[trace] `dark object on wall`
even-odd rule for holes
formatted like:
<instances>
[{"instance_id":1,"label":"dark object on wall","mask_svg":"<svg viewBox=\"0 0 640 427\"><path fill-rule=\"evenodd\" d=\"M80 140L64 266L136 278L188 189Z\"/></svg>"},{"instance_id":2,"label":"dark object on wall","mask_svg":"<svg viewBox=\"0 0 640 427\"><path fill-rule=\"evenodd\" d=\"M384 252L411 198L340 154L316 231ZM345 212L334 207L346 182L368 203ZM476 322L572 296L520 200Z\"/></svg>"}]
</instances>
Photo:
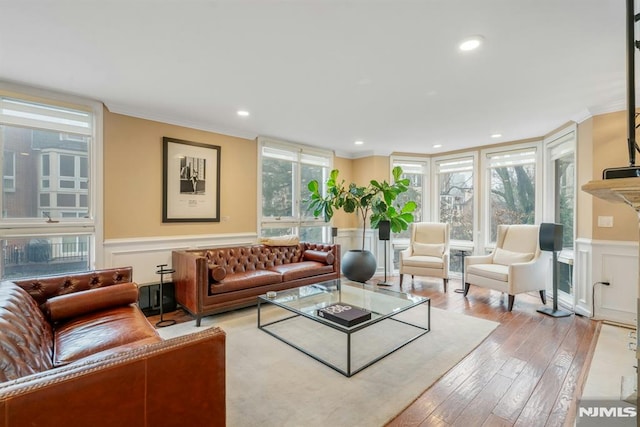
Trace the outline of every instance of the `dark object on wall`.
<instances>
[{"instance_id":1,"label":"dark object on wall","mask_svg":"<svg viewBox=\"0 0 640 427\"><path fill-rule=\"evenodd\" d=\"M152 316L160 314L160 283L151 285L141 286L140 287L139 305L145 316ZM177 307L175 296L175 288L174 283L169 282L167 283L163 283L163 312L165 313L175 311Z\"/></svg>"},{"instance_id":2,"label":"dark object on wall","mask_svg":"<svg viewBox=\"0 0 640 427\"><path fill-rule=\"evenodd\" d=\"M557 270L558 258L557 253L562 250L562 241L563 227L561 224L547 223L541 223L539 234L539 243L541 250L552 251L553 255L552 260L553 303L553 308L545 306L538 309L538 312L554 317L569 317L572 313L558 308L558 275Z\"/></svg>"}]
</instances>

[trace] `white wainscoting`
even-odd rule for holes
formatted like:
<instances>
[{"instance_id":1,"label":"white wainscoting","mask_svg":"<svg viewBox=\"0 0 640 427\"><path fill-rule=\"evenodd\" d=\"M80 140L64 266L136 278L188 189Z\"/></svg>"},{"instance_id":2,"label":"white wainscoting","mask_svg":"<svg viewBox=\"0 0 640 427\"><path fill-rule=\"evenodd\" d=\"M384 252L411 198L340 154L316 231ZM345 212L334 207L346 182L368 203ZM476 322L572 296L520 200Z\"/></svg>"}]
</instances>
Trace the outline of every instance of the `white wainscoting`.
<instances>
[{"instance_id":1,"label":"white wainscoting","mask_svg":"<svg viewBox=\"0 0 640 427\"><path fill-rule=\"evenodd\" d=\"M171 251L177 250L193 249L215 247L235 246L249 244L254 244L257 240L257 235L253 233L242 233L238 234L207 235L187 236L177 236L157 238L135 238L106 240L103 245L104 255L102 266L97 268L103 268L123 266L133 266L133 280L141 285L158 282L160 278L157 273L157 265L164 264L171 266ZM171 276L165 276L165 280L169 281Z\"/></svg>"},{"instance_id":2,"label":"white wainscoting","mask_svg":"<svg viewBox=\"0 0 640 427\"><path fill-rule=\"evenodd\" d=\"M606 320L631 325L636 325L636 301L638 297L638 272L639 267L638 242L616 241L603 241L584 239L577 239L576 244L575 296L576 302L576 312L601 320ZM610 282L609 287L596 282Z\"/></svg>"}]
</instances>

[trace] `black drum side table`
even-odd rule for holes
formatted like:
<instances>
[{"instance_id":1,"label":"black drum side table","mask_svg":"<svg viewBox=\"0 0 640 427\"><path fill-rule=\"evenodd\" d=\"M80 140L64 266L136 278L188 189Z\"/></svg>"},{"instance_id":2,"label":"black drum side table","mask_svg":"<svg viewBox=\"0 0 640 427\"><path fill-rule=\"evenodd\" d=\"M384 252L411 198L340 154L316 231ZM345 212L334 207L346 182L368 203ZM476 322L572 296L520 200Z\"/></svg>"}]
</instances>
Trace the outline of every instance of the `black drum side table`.
<instances>
[{"instance_id":1,"label":"black drum side table","mask_svg":"<svg viewBox=\"0 0 640 427\"><path fill-rule=\"evenodd\" d=\"M159 303L160 307L160 320L156 324L157 327L164 327L176 324L176 321L172 319L163 320L163 315L164 299L163 290L164 286L163 279L165 274L170 274L175 272L175 269L170 268L166 268L167 264L156 265L158 269L155 273L160 275Z\"/></svg>"}]
</instances>

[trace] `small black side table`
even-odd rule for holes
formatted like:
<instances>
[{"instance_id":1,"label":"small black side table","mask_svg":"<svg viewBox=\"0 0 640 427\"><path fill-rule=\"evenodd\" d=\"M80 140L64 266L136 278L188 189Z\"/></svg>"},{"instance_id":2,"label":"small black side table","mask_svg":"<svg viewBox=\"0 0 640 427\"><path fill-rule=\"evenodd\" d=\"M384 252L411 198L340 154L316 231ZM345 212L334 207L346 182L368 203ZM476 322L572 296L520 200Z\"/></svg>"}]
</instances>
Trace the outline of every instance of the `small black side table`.
<instances>
[{"instance_id":1,"label":"small black side table","mask_svg":"<svg viewBox=\"0 0 640 427\"><path fill-rule=\"evenodd\" d=\"M458 254L461 258L461 286L459 289L455 289L454 292L459 293L464 293L465 283L464 279L465 271L465 257L471 253L471 251L467 250L458 250Z\"/></svg>"},{"instance_id":2,"label":"small black side table","mask_svg":"<svg viewBox=\"0 0 640 427\"><path fill-rule=\"evenodd\" d=\"M156 324L157 327L164 327L176 324L176 321L172 319L167 320L163 320L163 313L164 301L163 290L164 286L163 279L165 274L170 274L175 272L175 269L170 268L166 268L168 264L157 265L158 269L155 273L160 275L160 294L159 298L160 310L160 320Z\"/></svg>"}]
</instances>

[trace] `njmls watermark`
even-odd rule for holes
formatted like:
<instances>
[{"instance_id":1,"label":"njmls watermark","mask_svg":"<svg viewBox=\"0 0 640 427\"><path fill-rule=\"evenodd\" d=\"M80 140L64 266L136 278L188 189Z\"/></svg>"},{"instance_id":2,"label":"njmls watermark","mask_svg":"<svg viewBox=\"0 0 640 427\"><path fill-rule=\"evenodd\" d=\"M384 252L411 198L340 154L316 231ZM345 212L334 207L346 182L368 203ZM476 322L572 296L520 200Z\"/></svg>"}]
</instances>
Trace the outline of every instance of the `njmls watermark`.
<instances>
[{"instance_id":1,"label":"njmls watermark","mask_svg":"<svg viewBox=\"0 0 640 427\"><path fill-rule=\"evenodd\" d=\"M583 427L616 427L637 426L637 407L629 402L618 400L580 400L578 403L576 418L576 426Z\"/></svg>"}]
</instances>

